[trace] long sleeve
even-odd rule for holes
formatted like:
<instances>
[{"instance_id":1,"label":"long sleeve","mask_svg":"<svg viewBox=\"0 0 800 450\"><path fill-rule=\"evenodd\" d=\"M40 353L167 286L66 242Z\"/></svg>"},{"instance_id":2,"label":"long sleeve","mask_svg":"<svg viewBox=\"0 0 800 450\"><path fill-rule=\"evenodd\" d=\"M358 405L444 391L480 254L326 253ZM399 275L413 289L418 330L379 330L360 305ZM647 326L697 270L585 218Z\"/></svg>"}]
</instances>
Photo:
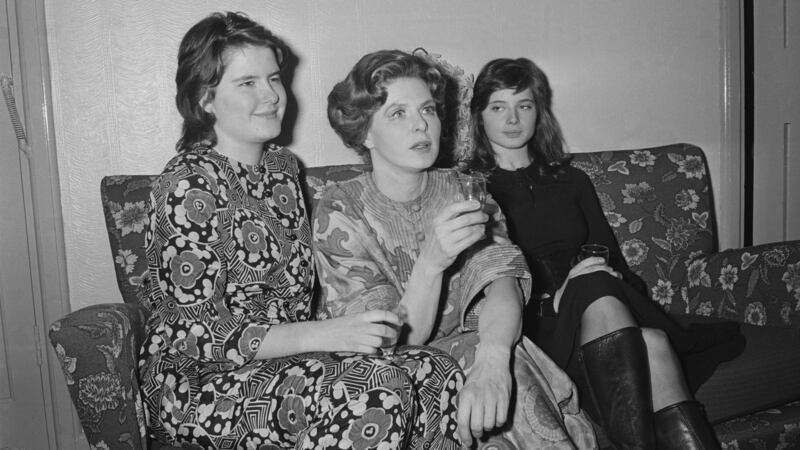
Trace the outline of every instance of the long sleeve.
<instances>
[{"instance_id":1,"label":"long sleeve","mask_svg":"<svg viewBox=\"0 0 800 450\"><path fill-rule=\"evenodd\" d=\"M477 317L482 307L481 303L476 304L475 300L486 286L496 279L504 277L518 278L523 294L523 300L526 304L530 300L531 284L531 278L529 268L521 251L508 237L505 218L499 206L489 197L486 203L486 211L493 211L487 238L465 251L460 261L463 264L451 280L449 292L456 297L455 301L460 312L460 327L471 330L477 330Z\"/></svg>"}]
</instances>

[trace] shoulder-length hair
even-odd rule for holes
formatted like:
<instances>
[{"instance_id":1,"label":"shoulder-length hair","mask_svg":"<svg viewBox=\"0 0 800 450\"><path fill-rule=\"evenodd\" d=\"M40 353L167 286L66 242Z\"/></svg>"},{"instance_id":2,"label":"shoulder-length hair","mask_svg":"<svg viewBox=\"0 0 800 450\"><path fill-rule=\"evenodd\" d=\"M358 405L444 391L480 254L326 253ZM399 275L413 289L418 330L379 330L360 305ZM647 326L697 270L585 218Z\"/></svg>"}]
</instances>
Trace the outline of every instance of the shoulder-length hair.
<instances>
[{"instance_id":1,"label":"shoulder-length hair","mask_svg":"<svg viewBox=\"0 0 800 450\"><path fill-rule=\"evenodd\" d=\"M213 127L216 119L214 115L205 111L201 103L204 97L208 100L213 100L216 88L221 80L226 68L225 56L228 50L251 46L270 48L274 53L279 66L282 70L289 54L289 48L268 30L242 13L235 12L217 13L211 14L197 23L188 30L181 41L178 53L178 63L175 78L177 90L175 99L177 108L183 119L182 135L176 144L176 149L180 152L189 150L195 145L202 142L210 146L216 145L217 137Z\"/></svg>"},{"instance_id":2,"label":"shoulder-length hair","mask_svg":"<svg viewBox=\"0 0 800 450\"><path fill-rule=\"evenodd\" d=\"M487 171L494 169L497 165L493 149L483 126L482 113L487 106L492 93L504 89L512 89L516 93L529 89L532 94L537 116L533 138L528 142L527 149L532 161L543 170L556 170L570 160L570 156L566 153L563 135L559 124L552 110L552 92L547 76L537 65L527 58L514 59L502 58L492 60L483 67L475 81L470 108L473 139L473 154L467 165L474 170Z\"/></svg>"},{"instance_id":3,"label":"shoulder-length hair","mask_svg":"<svg viewBox=\"0 0 800 450\"><path fill-rule=\"evenodd\" d=\"M353 150L368 162L370 152L364 145L373 115L387 100L387 85L399 78L417 78L423 81L428 87L440 113L444 98L445 81L441 72L425 58L399 50L381 50L363 56L354 66L343 81L337 83L328 96L327 112L330 125L340 137L345 145Z\"/></svg>"}]
</instances>

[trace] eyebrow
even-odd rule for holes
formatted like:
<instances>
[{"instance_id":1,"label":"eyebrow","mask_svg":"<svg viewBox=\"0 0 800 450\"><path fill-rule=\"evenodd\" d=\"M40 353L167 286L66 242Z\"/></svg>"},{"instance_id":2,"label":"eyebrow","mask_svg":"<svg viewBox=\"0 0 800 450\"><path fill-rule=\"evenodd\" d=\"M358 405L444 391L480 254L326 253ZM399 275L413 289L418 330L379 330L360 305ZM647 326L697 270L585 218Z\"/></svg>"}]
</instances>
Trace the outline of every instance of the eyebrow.
<instances>
[{"instance_id":1,"label":"eyebrow","mask_svg":"<svg viewBox=\"0 0 800 450\"><path fill-rule=\"evenodd\" d=\"M387 104L384 105L384 109L388 111L389 110L397 106L408 107L411 105L407 102L399 101ZM419 106L422 107L430 105L436 105L436 103L433 99L429 99L424 102Z\"/></svg>"},{"instance_id":2,"label":"eyebrow","mask_svg":"<svg viewBox=\"0 0 800 450\"><path fill-rule=\"evenodd\" d=\"M235 82L239 82L254 79L260 77L257 75L251 74L247 74L233 79L232 81ZM268 74L266 78L270 78L276 75L278 75L282 72L279 70Z\"/></svg>"},{"instance_id":3,"label":"eyebrow","mask_svg":"<svg viewBox=\"0 0 800 450\"><path fill-rule=\"evenodd\" d=\"M488 104L492 104L499 103L503 104L510 103L519 103L528 102L535 103L534 99L528 98L524 98L514 102L507 100L493 100L488 102Z\"/></svg>"}]
</instances>

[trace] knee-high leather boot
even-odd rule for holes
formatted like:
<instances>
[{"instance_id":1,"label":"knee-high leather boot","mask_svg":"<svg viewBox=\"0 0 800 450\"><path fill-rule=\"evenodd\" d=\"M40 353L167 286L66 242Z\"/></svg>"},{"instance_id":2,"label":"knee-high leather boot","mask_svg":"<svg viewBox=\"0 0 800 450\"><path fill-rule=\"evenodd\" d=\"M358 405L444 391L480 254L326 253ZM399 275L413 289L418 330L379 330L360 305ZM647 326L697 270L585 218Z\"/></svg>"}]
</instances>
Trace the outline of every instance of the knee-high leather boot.
<instances>
[{"instance_id":1,"label":"knee-high leather boot","mask_svg":"<svg viewBox=\"0 0 800 450\"><path fill-rule=\"evenodd\" d=\"M649 366L646 347L640 329L636 327L627 327L600 337L581 346L580 358L592 402L600 417L597 418L601 423L613 447L617 449L644 449L651 450L656 448L656 438L653 419Z\"/></svg>"},{"instance_id":2,"label":"knee-high leather boot","mask_svg":"<svg viewBox=\"0 0 800 450\"><path fill-rule=\"evenodd\" d=\"M659 450L719 450L720 446L711 427L706 418L702 405L695 400L687 400L665 407L654 414L657 440Z\"/></svg>"}]
</instances>

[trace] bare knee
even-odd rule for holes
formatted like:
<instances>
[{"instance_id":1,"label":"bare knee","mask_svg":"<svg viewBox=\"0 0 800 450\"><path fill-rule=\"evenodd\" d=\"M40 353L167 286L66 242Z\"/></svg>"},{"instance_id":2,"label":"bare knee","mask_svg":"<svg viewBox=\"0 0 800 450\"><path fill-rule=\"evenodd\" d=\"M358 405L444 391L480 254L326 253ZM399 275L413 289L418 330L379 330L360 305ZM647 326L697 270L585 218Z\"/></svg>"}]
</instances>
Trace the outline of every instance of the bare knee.
<instances>
[{"instance_id":1,"label":"bare knee","mask_svg":"<svg viewBox=\"0 0 800 450\"><path fill-rule=\"evenodd\" d=\"M642 328L642 334L648 352L648 356L651 361L651 364L664 364L673 359L674 352L672 348L671 344L667 335L663 330L651 328Z\"/></svg>"},{"instance_id":2,"label":"bare knee","mask_svg":"<svg viewBox=\"0 0 800 450\"><path fill-rule=\"evenodd\" d=\"M581 321L581 343L587 342L596 338L626 327L635 326L635 322L626 305L614 296L604 296L590 304L584 312Z\"/></svg>"}]
</instances>

